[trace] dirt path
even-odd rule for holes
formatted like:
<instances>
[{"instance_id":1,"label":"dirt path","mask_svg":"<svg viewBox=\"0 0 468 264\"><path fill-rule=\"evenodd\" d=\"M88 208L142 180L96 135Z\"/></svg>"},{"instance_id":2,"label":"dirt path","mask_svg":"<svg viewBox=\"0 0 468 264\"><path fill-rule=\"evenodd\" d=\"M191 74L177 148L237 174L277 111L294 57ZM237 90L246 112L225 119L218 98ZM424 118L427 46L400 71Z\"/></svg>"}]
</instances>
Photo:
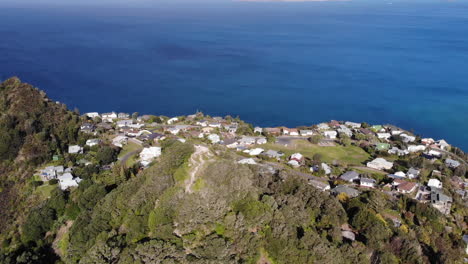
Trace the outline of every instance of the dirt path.
<instances>
[{"instance_id":1,"label":"dirt path","mask_svg":"<svg viewBox=\"0 0 468 264\"><path fill-rule=\"evenodd\" d=\"M191 156L189 162L189 168L190 168L188 181L186 184L185 190L188 194L193 192L191 188L195 182L197 174L206 162L207 158L209 158L213 156L208 147L199 145L195 145L195 151Z\"/></svg>"},{"instance_id":2,"label":"dirt path","mask_svg":"<svg viewBox=\"0 0 468 264\"><path fill-rule=\"evenodd\" d=\"M64 235L66 234L71 227L73 223L74 222L70 220L68 221L67 221L65 225L61 226L57 233L55 240L53 242L52 247L54 251L58 256L62 256L62 253L59 244Z\"/></svg>"}]
</instances>

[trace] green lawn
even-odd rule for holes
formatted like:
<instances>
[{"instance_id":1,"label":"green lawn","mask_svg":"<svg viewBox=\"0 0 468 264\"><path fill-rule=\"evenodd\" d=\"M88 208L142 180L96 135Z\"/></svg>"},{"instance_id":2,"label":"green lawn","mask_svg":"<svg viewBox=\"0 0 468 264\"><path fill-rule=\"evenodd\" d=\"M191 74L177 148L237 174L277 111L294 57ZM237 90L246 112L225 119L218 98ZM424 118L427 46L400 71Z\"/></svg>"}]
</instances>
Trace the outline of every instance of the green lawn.
<instances>
[{"instance_id":1,"label":"green lawn","mask_svg":"<svg viewBox=\"0 0 468 264\"><path fill-rule=\"evenodd\" d=\"M43 183L45 184L36 188L35 192L39 195L44 199L45 199L49 198L52 191L53 190L56 188L58 188L58 186L57 184L53 185L49 185L48 183Z\"/></svg>"},{"instance_id":2,"label":"green lawn","mask_svg":"<svg viewBox=\"0 0 468 264\"><path fill-rule=\"evenodd\" d=\"M141 146L132 142L127 142L129 143L125 145L119 154L119 158L123 157L124 156L128 153L134 151L135 151L142 148Z\"/></svg>"},{"instance_id":3,"label":"green lawn","mask_svg":"<svg viewBox=\"0 0 468 264\"><path fill-rule=\"evenodd\" d=\"M307 157L311 158L317 153L322 155L322 160L325 162L332 162L333 160L337 160L348 164L361 165L370 157L368 153L356 146L349 146L347 147L338 145L334 146L327 147L323 147L316 145L304 140L297 140L290 146L286 146L278 144L270 143L258 146L266 150L271 149L284 152L286 156L288 156L294 153L298 152Z\"/></svg>"}]
</instances>

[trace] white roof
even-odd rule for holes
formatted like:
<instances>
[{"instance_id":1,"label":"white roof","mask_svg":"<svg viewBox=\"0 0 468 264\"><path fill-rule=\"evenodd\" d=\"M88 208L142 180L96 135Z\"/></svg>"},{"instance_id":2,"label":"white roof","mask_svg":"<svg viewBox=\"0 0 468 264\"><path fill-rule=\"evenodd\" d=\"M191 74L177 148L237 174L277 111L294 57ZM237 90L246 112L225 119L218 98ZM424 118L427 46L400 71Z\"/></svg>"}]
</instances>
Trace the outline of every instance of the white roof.
<instances>
[{"instance_id":1,"label":"white roof","mask_svg":"<svg viewBox=\"0 0 468 264\"><path fill-rule=\"evenodd\" d=\"M429 179L428 184L426 184L430 187L440 188L442 187L442 183L437 179Z\"/></svg>"}]
</instances>

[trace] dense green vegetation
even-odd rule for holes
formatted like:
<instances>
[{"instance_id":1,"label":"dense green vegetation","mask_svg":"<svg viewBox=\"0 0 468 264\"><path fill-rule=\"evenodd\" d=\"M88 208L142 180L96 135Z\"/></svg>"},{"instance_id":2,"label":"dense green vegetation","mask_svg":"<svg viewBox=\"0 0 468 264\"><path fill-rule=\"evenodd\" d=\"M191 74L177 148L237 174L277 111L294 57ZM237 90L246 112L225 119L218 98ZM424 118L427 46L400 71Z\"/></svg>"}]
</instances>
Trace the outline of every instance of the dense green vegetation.
<instances>
[{"instance_id":1,"label":"dense green vegetation","mask_svg":"<svg viewBox=\"0 0 468 264\"><path fill-rule=\"evenodd\" d=\"M195 150L193 143L168 139L161 142L162 156L148 168L141 171L118 163L108 170L104 167L117 159L120 151L107 145L92 148L86 158L95 160L94 164L76 166L73 173L84 180L72 191L60 191L55 182L41 183L32 176L34 169L50 161L53 154L62 154L61 165L83 158L66 155L66 146L83 141L87 138L77 132L80 121L78 114L67 111L65 107L51 102L37 90L12 78L0 86L1 104L2 109L0 141L2 214L1 235L0 263L461 263L463 256L463 245L459 238L466 227L466 209L454 207L465 217L452 221L430 206L404 196L397 198L383 192L369 190L354 198L343 196L336 198L309 185L304 178L290 170L274 168L267 164L251 165L238 164L236 154L221 147L211 146L209 158L203 157L204 163L190 188L186 188L191 170L189 160ZM371 156L356 146L319 148L307 142L297 146L311 160L343 160L351 165L359 164ZM342 236L342 229L356 232L356 240L352 241ZM243 130L251 134L252 128L244 123ZM126 148L121 156L138 148ZM396 161L401 167L408 160ZM293 149L280 149L289 152Z\"/></svg>"}]
</instances>

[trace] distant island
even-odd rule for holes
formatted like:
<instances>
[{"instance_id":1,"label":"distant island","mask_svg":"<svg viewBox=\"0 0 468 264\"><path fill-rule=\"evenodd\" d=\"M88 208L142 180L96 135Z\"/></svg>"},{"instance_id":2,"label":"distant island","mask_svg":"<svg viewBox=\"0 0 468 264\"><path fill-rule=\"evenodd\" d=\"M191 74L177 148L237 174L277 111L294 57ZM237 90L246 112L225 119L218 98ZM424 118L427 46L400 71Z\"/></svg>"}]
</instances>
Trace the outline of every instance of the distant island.
<instances>
[{"instance_id":1,"label":"distant island","mask_svg":"<svg viewBox=\"0 0 468 264\"><path fill-rule=\"evenodd\" d=\"M352 263L462 263L468 256L468 179L468 154L442 139L422 138L414 133L389 124L371 124L349 121L332 121L295 127L258 127L231 116L220 117L197 113L174 117L111 112L106 113L70 111L64 104L49 99L44 92L14 77L0 84L0 219L1 263Z\"/></svg>"}]
</instances>

